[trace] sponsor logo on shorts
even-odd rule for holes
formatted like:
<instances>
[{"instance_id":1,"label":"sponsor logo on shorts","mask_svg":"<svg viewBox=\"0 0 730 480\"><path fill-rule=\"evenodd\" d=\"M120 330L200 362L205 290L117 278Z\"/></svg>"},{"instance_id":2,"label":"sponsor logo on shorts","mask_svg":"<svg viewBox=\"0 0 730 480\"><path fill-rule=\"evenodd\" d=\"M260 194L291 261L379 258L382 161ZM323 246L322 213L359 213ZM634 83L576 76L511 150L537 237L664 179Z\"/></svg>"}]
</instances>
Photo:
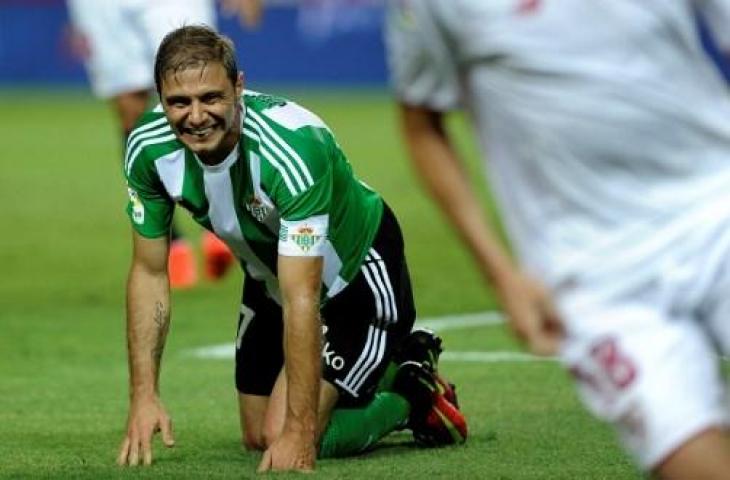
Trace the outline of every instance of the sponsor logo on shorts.
<instances>
[{"instance_id":1,"label":"sponsor logo on shorts","mask_svg":"<svg viewBox=\"0 0 730 480\"><path fill-rule=\"evenodd\" d=\"M322 239L322 235L315 234L314 229L307 225L298 227L294 233L289 234L289 238L305 253L309 251L313 247Z\"/></svg>"},{"instance_id":2,"label":"sponsor logo on shorts","mask_svg":"<svg viewBox=\"0 0 730 480\"><path fill-rule=\"evenodd\" d=\"M339 355L332 349L329 341L325 339L325 343L322 352L322 356L326 365L332 368L337 371L339 371L343 369L345 365L345 361L343 357ZM329 328L325 325L322 325L322 332L325 336Z\"/></svg>"}]
</instances>

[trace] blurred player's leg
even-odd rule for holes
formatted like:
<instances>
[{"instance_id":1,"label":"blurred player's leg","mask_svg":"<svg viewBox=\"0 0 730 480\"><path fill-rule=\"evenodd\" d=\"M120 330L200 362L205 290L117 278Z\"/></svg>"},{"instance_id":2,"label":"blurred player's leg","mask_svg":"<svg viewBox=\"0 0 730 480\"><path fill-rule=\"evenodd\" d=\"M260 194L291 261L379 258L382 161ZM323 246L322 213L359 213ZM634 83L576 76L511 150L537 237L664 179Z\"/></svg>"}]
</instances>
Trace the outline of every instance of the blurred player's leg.
<instances>
[{"instance_id":1,"label":"blurred player's leg","mask_svg":"<svg viewBox=\"0 0 730 480\"><path fill-rule=\"evenodd\" d=\"M125 139L128 137L137 121L148 107L151 95L149 90L140 90L121 93L111 98L111 102L119 120L121 128L124 134Z\"/></svg>"},{"instance_id":2,"label":"blurred player's leg","mask_svg":"<svg viewBox=\"0 0 730 480\"><path fill-rule=\"evenodd\" d=\"M696 319L689 314L667 313L660 296L647 291L645 302L626 302L622 300L578 309L579 301L563 302L569 329L563 356L577 381L582 399L597 416L613 424L625 447L643 468L670 478L730 478L730 450L727 439L718 434L728 423L725 388L714 347ZM722 476L712 476L711 471L722 472ZM715 456L711 461L704 457Z\"/></svg>"},{"instance_id":3,"label":"blurred player's leg","mask_svg":"<svg viewBox=\"0 0 730 480\"><path fill-rule=\"evenodd\" d=\"M726 430L711 428L702 432L685 443L668 457L655 471L663 480L679 480L683 479L704 480L725 480L730 478L730 441Z\"/></svg>"}]
</instances>

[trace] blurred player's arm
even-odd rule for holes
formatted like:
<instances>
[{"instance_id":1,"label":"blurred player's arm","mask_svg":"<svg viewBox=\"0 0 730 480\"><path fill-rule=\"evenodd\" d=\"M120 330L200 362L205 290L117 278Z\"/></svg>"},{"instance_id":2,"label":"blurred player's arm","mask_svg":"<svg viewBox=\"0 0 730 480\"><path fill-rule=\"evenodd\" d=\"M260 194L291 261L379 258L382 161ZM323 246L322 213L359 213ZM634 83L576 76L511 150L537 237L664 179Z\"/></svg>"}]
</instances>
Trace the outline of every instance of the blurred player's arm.
<instances>
[{"instance_id":1,"label":"blurred player's arm","mask_svg":"<svg viewBox=\"0 0 730 480\"><path fill-rule=\"evenodd\" d=\"M169 241L167 237L152 239L145 238L135 231L133 235L133 252L127 287L127 333L130 386L130 402L126 433L119 452L118 461L120 465L137 465L141 463L148 465L152 462L152 436L160 430L165 445L171 447L174 443L170 419L159 397L159 375L162 355L170 320L170 301L167 262L169 251Z\"/></svg>"},{"instance_id":2,"label":"blurred player's arm","mask_svg":"<svg viewBox=\"0 0 730 480\"><path fill-rule=\"evenodd\" d=\"M261 20L262 12L262 0L221 0L221 5L224 12L229 15L238 15L240 22L246 27L250 29L257 28Z\"/></svg>"},{"instance_id":3,"label":"blurred player's arm","mask_svg":"<svg viewBox=\"0 0 730 480\"><path fill-rule=\"evenodd\" d=\"M315 465L316 453L319 389L321 381L321 330L319 317L320 291L322 278L323 258L319 256L303 257L280 255L278 261L278 275L281 292L284 323L284 352L287 383L286 392L286 410L283 431L264 453L259 468L259 472L270 470L313 470Z\"/></svg>"},{"instance_id":4,"label":"blurred player's arm","mask_svg":"<svg viewBox=\"0 0 730 480\"><path fill-rule=\"evenodd\" d=\"M486 221L485 215L473 190L459 157L452 144L443 122L443 114L424 108L400 103L402 128L414 169L473 255L484 278L495 287L509 320L511 327L535 354L555 354L562 333L561 324L550 299L544 288L535 280L521 272Z\"/></svg>"}]
</instances>

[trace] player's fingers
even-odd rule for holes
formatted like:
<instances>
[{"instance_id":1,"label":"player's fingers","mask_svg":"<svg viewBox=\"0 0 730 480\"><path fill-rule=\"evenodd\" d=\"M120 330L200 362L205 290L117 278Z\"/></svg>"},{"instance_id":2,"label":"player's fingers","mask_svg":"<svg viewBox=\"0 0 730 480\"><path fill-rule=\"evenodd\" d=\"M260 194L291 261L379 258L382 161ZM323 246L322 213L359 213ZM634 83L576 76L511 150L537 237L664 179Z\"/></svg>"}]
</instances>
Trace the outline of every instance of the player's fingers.
<instances>
[{"instance_id":1,"label":"player's fingers","mask_svg":"<svg viewBox=\"0 0 730 480\"><path fill-rule=\"evenodd\" d=\"M545 313L544 320L544 328L550 331L553 335L562 336L565 334L565 328L561 316L553 302L548 299L545 303L544 308Z\"/></svg>"},{"instance_id":2,"label":"player's fingers","mask_svg":"<svg viewBox=\"0 0 730 480\"><path fill-rule=\"evenodd\" d=\"M163 420L161 424L161 432L163 443L166 447L173 447L175 443L173 433L172 422L170 418L166 418L168 419Z\"/></svg>"},{"instance_id":3,"label":"player's fingers","mask_svg":"<svg viewBox=\"0 0 730 480\"><path fill-rule=\"evenodd\" d=\"M130 440L128 436L126 436L121 445L117 459L117 464L122 466L127 464L128 457L130 444Z\"/></svg>"},{"instance_id":4,"label":"player's fingers","mask_svg":"<svg viewBox=\"0 0 730 480\"><path fill-rule=\"evenodd\" d=\"M266 450L263 455L260 463L257 470L257 473L262 473L270 470L272 466L272 457L270 451Z\"/></svg>"},{"instance_id":5,"label":"player's fingers","mask_svg":"<svg viewBox=\"0 0 730 480\"><path fill-rule=\"evenodd\" d=\"M531 336L528 342L528 347L533 354L541 356L553 356L558 352L562 336L550 331L543 330L534 332Z\"/></svg>"},{"instance_id":6,"label":"player's fingers","mask_svg":"<svg viewBox=\"0 0 730 480\"><path fill-rule=\"evenodd\" d=\"M137 466L139 463L139 439L133 436L130 441L131 442L130 446L130 450L128 458L128 464L131 466Z\"/></svg>"},{"instance_id":7,"label":"player's fingers","mask_svg":"<svg viewBox=\"0 0 730 480\"><path fill-rule=\"evenodd\" d=\"M141 445L142 449L142 460L144 465L151 465L152 461L152 447L151 436L144 435L142 439Z\"/></svg>"}]
</instances>

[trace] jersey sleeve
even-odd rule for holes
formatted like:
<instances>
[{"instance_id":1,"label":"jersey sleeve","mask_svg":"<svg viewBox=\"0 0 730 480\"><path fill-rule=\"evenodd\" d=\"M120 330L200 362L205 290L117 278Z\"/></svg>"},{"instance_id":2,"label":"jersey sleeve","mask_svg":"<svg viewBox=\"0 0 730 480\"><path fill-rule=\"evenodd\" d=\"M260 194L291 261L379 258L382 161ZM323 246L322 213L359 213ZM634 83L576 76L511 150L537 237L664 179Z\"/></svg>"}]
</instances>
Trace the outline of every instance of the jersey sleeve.
<instances>
[{"instance_id":1,"label":"jersey sleeve","mask_svg":"<svg viewBox=\"0 0 730 480\"><path fill-rule=\"evenodd\" d=\"M144 158L138 158L127 173L125 168L129 201L125 210L130 218L133 229L145 238L158 238L169 234L174 207L174 202L167 196L161 181L155 171L149 167L150 163L146 162Z\"/></svg>"},{"instance_id":2,"label":"jersey sleeve","mask_svg":"<svg viewBox=\"0 0 730 480\"><path fill-rule=\"evenodd\" d=\"M696 0L695 3L712 34L714 39L720 47L726 54L730 54L730 0Z\"/></svg>"},{"instance_id":3,"label":"jersey sleeve","mask_svg":"<svg viewBox=\"0 0 730 480\"><path fill-rule=\"evenodd\" d=\"M280 226L278 246L278 254L288 256L322 256L328 240L333 184L333 171L331 159L332 152L328 145L317 142L309 142L305 149L297 149L296 154L301 160L300 178L301 182L291 178L291 183L295 185L293 190L284 181L280 184L274 200L279 210L280 218Z\"/></svg>"},{"instance_id":4,"label":"jersey sleeve","mask_svg":"<svg viewBox=\"0 0 730 480\"><path fill-rule=\"evenodd\" d=\"M418 2L408 2L388 1L385 31L385 37L391 85L398 99L406 104L426 107L439 111L445 111L459 107L460 99L459 81L456 63L449 51L446 41L441 30L436 27L426 12L422 12Z\"/></svg>"}]
</instances>

